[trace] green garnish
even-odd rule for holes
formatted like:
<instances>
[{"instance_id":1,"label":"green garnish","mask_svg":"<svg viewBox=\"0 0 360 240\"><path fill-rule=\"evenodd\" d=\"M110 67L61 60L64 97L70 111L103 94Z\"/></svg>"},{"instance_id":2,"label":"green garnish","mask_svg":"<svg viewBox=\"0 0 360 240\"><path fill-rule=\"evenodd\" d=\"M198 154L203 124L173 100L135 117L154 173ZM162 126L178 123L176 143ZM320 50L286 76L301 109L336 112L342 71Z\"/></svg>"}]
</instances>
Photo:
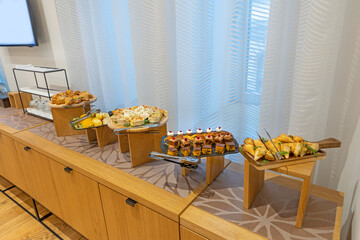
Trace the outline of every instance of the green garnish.
<instances>
[{"instance_id":1,"label":"green garnish","mask_svg":"<svg viewBox=\"0 0 360 240\"><path fill-rule=\"evenodd\" d=\"M283 157L284 156L288 154L290 153L286 151L280 151L280 153Z\"/></svg>"},{"instance_id":2,"label":"green garnish","mask_svg":"<svg viewBox=\"0 0 360 240\"><path fill-rule=\"evenodd\" d=\"M268 140L262 137L261 136L261 140L266 143Z\"/></svg>"},{"instance_id":3,"label":"green garnish","mask_svg":"<svg viewBox=\"0 0 360 240\"><path fill-rule=\"evenodd\" d=\"M311 154L314 154L316 158L318 157L317 152L317 151L310 146L308 145L305 146L310 150Z\"/></svg>"},{"instance_id":4,"label":"green garnish","mask_svg":"<svg viewBox=\"0 0 360 240\"><path fill-rule=\"evenodd\" d=\"M253 149L254 151L259 148L261 148L261 146L255 146Z\"/></svg>"},{"instance_id":5,"label":"green garnish","mask_svg":"<svg viewBox=\"0 0 360 240\"><path fill-rule=\"evenodd\" d=\"M261 161L264 163L265 163L269 162L266 160Z\"/></svg>"},{"instance_id":6,"label":"green garnish","mask_svg":"<svg viewBox=\"0 0 360 240\"><path fill-rule=\"evenodd\" d=\"M130 124L126 124L123 126L127 127L130 127Z\"/></svg>"},{"instance_id":7,"label":"green garnish","mask_svg":"<svg viewBox=\"0 0 360 240\"><path fill-rule=\"evenodd\" d=\"M114 119L114 123L117 124L119 122L115 120Z\"/></svg>"},{"instance_id":8,"label":"green garnish","mask_svg":"<svg viewBox=\"0 0 360 240\"><path fill-rule=\"evenodd\" d=\"M281 145L283 143L279 142L278 141L278 145Z\"/></svg>"},{"instance_id":9,"label":"green garnish","mask_svg":"<svg viewBox=\"0 0 360 240\"><path fill-rule=\"evenodd\" d=\"M242 154L243 153L243 149L241 145L239 148L239 150Z\"/></svg>"},{"instance_id":10,"label":"green garnish","mask_svg":"<svg viewBox=\"0 0 360 240\"><path fill-rule=\"evenodd\" d=\"M150 122L148 118L146 119L145 120L145 124L149 124Z\"/></svg>"}]
</instances>

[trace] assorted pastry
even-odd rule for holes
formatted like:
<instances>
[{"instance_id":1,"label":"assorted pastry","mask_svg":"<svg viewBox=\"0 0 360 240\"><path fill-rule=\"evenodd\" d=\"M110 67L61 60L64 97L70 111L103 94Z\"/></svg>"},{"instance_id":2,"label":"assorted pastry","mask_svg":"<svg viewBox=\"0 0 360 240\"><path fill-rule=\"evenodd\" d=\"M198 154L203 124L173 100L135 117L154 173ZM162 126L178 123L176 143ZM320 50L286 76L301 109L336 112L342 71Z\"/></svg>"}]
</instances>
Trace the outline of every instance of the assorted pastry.
<instances>
[{"instance_id":1,"label":"assorted pastry","mask_svg":"<svg viewBox=\"0 0 360 240\"><path fill-rule=\"evenodd\" d=\"M112 115L108 123L108 126L113 129L117 129L127 127L132 127L146 125L152 123L159 123L162 119L162 118L167 116L167 111L160 109L157 107L153 107L145 105L135 106L130 108L118 109L112 111Z\"/></svg>"},{"instance_id":2,"label":"assorted pastry","mask_svg":"<svg viewBox=\"0 0 360 240\"><path fill-rule=\"evenodd\" d=\"M86 102L90 100L95 97L93 95L85 91L76 91L68 90L64 92L63 92L53 95L50 102L51 104L62 105L68 105L77 104L82 102Z\"/></svg>"},{"instance_id":3,"label":"assorted pastry","mask_svg":"<svg viewBox=\"0 0 360 240\"><path fill-rule=\"evenodd\" d=\"M164 141L168 145L168 149L167 154L173 156L178 156L179 150L182 156L191 156L191 147L192 149L192 156L197 157L203 156L214 154L223 154L227 151L228 152L236 152L236 147L233 136L231 133L224 131L221 127L217 127L214 132L210 127L204 131L202 129L198 129L194 132L190 129L185 132L179 130L175 136L175 132L169 131L167 134L167 136Z\"/></svg>"},{"instance_id":4,"label":"assorted pastry","mask_svg":"<svg viewBox=\"0 0 360 240\"><path fill-rule=\"evenodd\" d=\"M91 113L87 118L84 118L87 114L84 114L79 117L77 117L72 120L73 124L72 124L75 129L84 129L88 128L97 127L105 125L107 125L107 123L109 119L109 114L107 113L100 113L102 112L97 113L93 112L95 113ZM83 119L79 121L75 121L80 119L83 118L85 119Z\"/></svg>"},{"instance_id":5,"label":"assorted pastry","mask_svg":"<svg viewBox=\"0 0 360 240\"><path fill-rule=\"evenodd\" d=\"M264 162L276 160L276 153L279 152L282 159L287 159L291 157L302 157L308 154L314 154L317 158L317 152L319 149L319 144L317 143L309 142L298 136L287 135L284 133L279 136L271 141L264 138L255 140L250 138L246 138L242 147L242 150L247 152L253 157L255 161L260 161Z\"/></svg>"}]
</instances>

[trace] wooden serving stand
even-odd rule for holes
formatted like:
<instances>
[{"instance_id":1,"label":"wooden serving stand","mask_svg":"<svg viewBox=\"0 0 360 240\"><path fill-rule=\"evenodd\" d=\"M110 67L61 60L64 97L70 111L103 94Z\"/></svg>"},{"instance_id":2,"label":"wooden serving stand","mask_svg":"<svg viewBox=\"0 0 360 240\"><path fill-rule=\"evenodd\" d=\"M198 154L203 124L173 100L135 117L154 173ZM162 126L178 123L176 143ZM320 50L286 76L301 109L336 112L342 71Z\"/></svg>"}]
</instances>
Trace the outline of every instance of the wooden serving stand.
<instances>
[{"instance_id":1,"label":"wooden serving stand","mask_svg":"<svg viewBox=\"0 0 360 240\"><path fill-rule=\"evenodd\" d=\"M94 128L90 128L86 129L85 130L88 142L90 142L96 140L97 140L98 147L102 147L114 142L118 139L113 130L111 129L106 125L103 126Z\"/></svg>"},{"instance_id":2,"label":"wooden serving stand","mask_svg":"<svg viewBox=\"0 0 360 240\"><path fill-rule=\"evenodd\" d=\"M131 128L122 132L117 136L118 138L120 153L130 152L131 165L134 167L141 165L148 162L153 161L153 159L149 158L149 153L153 151L161 152L161 142L162 136L167 134L167 126L168 116L162 118L158 126L156 127L151 127ZM150 133L152 132L159 132L157 133Z\"/></svg>"},{"instance_id":3,"label":"wooden serving stand","mask_svg":"<svg viewBox=\"0 0 360 240\"><path fill-rule=\"evenodd\" d=\"M72 128L69 124L70 121L74 118L86 113L86 112L90 111L90 103L94 102L98 98L94 97L90 101L82 102L78 104L66 105L58 105L49 103L51 110L53 118L53 122L55 126L56 133L58 137L63 136L81 135L85 133L85 131L81 130L76 130Z\"/></svg>"},{"instance_id":4,"label":"wooden serving stand","mask_svg":"<svg viewBox=\"0 0 360 240\"><path fill-rule=\"evenodd\" d=\"M264 170L270 170L291 176L302 178L303 181L295 226L301 228L311 190L312 182L314 171L315 161L326 158L326 152L320 150L317 158L313 155L309 155L302 157L286 159L289 161L282 160L270 162L260 165L255 161L251 155L244 151L240 151L245 158L244 173L244 189L243 206L245 209L249 209L253 201L260 190L264 183ZM338 139L330 138L318 142L320 149L329 148L337 148L341 146L341 143Z\"/></svg>"}]
</instances>

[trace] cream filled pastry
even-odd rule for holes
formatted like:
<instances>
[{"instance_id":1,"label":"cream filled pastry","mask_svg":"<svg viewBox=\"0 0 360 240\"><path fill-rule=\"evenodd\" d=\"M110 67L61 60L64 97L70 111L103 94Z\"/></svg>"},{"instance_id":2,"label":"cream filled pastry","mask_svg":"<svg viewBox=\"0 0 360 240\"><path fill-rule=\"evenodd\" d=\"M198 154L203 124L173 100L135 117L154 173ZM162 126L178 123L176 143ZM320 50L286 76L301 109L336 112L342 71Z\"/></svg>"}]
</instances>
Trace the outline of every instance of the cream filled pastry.
<instances>
[{"instance_id":1,"label":"cream filled pastry","mask_svg":"<svg viewBox=\"0 0 360 240\"><path fill-rule=\"evenodd\" d=\"M203 130L201 129L197 129L196 133L197 131L197 134L202 134L203 132Z\"/></svg>"},{"instance_id":2,"label":"cream filled pastry","mask_svg":"<svg viewBox=\"0 0 360 240\"><path fill-rule=\"evenodd\" d=\"M207 133L211 133L212 131L211 127L210 129L209 127L206 131Z\"/></svg>"},{"instance_id":3,"label":"cream filled pastry","mask_svg":"<svg viewBox=\"0 0 360 240\"><path fill-rule=\"evenodd\" d=\"M190 129L186 131L187 136L188 135L192 135L193 133L191 129Z\"/></svg>"},{"instance_id":4,"label":"cream filled pastry","mask_svg":"<svg viewBox=\"0 0 360 240\"><path fill-rule=\"evenodd\" d=\"M183 136L184 132L183 134L183 131L178 131L177 134L179 136Z\"/></svg>"},{"instance_id":5,"label":"cream filled pastry","mask_svg":"<svg viewBox=\"0 0 360 240\"><path fill-rule=\"evenodd\" d=\"M219 133L223 130L220 126L216 128L216 132Z\"/></svg>"},{"instance_id":6,"label":"cream filled pastry","mask_svg":"<svg viewBox=\"0 0 360 240\"><path fill-rule=\"evenodd\" d=\"M167 136L169 137L173 137L174 135L175 134L171 131L168 131Z\"/></svg>"}]
</instances>

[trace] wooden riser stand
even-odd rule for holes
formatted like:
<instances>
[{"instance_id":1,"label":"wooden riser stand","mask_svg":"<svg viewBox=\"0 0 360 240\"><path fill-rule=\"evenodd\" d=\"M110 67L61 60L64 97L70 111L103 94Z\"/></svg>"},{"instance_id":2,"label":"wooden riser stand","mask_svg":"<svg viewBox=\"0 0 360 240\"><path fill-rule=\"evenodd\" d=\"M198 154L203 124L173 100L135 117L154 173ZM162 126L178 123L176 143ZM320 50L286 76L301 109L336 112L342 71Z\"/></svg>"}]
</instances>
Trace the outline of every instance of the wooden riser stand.
<instances>
[{"instance_id":1,"label":"wooden riser stand","mask_svg":"<svg viewBox=\"0 0 360 240\"><path fill-rule=\"evenodd\" d=\"M57 137L64 136L80 135L85 134L85 130L76 130L72 128L69 124L70 121L74 118L80 116L84 114L90 110L90 106L88 105L84 105L84 106L69 108L51 108L51 110L53 117L53 122L55 126Z\"/></svg>"},{"instance_id":2,"label":"wooden riser stand","mask_svg":"<svg viewBox=\"0 0 360 240\"><path fill-rule=\"evenodd\" d=\"M166 135L167 131L167 125L165 124L159 127L151 128L152 131L159 131L159 133L154 134L150 134L146 132L132 133L122 134L118 135L118 138L120 153L130 152L131 163L132 167L136 167L145 163L153 161L153 159L149 158L149 153L153 151L161 152L161 140L162 136Z\"/></svg>"},{"instance_id":3,"label":"wooden riser stand","mask_svg":"<svg viewBox=\"0 0 360 240\"><path fill-rule=\"evenodd\" d=\"M103 127L87 129L85 130L86 132L88 142L95 141L93 140L97 140L98 146L98 147L102 147L114 142L116 142L118 138L117 137L114 133L114 131L107 126L101 126Z\"/></svg>"}]
</instances>

